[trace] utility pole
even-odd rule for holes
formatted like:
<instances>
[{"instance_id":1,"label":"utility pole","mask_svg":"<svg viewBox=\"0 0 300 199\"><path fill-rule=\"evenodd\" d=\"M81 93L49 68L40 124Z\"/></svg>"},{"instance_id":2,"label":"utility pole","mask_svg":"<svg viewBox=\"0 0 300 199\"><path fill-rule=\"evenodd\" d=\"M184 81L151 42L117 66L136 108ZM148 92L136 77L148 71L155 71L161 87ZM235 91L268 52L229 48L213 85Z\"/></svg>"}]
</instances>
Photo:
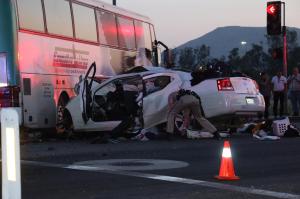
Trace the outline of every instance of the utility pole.
<instances>
[{"instance_id":1,"label":"utility pole","mask_svg":"<svg viewBox=\"0 0 300 199\"><path fill-rule=\"evenodd\" d=\"M113 5L116 6L117 2L116 1L118 0L113 0Z\"/></svg>"}]
</instances>

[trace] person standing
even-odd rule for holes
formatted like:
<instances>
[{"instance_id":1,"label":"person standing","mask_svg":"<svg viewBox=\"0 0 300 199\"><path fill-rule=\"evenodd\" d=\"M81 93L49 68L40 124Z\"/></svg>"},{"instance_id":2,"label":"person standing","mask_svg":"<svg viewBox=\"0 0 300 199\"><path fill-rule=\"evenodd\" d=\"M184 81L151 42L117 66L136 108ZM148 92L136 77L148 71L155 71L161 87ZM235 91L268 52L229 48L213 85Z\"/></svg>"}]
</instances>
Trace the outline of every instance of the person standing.
<instances>
[{"instance_id":1,"label":"person standing","mask_svg":"<svg viewBox=\"0 0 300 199\"><path fill-rule=\"evenodd\" d=\"M214 138L219 139L220 139L220 135L217 130L208 120L204 118L201 111L201 107L200 98L195 92L188 90L181 89L177 92L176 101L170 108L171 108L168 115L167 121L167 132L173 134L174 132L174 122L176 115L182 111L182 110L186 110L189 109L193 115L194 117L203 128L214 135Z\"/></svg>"},{"instance_id":2,"label":"person standing","mask_svg":"<svg viewBox=\"0 0 300 199\"><path fill-rule=\"evenodd\" d=\"M274 117L276 118L278 115L278 102L280 102L280 117L284 116L283 115L284 109L284 101L285 95L287 88L287 81L286 77L283 76L281 71L278 71L277 73L272 79L273 97L274 103L273 107Z\"/></svg>"},{"instance_id":3,"label":"person standing","mask_svg":"<svg viewBox=\"0 0 300 199\"><path fill-rule=\"evenodd\" d=\"M268 119L269 115L269 111L270 101L272 87L271 82L268 75L264 72L262 72L260 76L260 80L258 81L260 93L263 95L265 103L265 107L264 118L267 119Z\"/></svg>"},{"instance_id":4,"label":"person standing","mask_svg":"<svg viewBox=\"0 0 300 199\"><path fill-rule=\"evenodd\" d=\"M300 77L299 70L296 66L293 70L293 74L289 77L287 83L288 81L289 91L289 97L291 101L292 105L293 112L293 116L299 116L300 96Z\"/></svg>"}]
</instances>

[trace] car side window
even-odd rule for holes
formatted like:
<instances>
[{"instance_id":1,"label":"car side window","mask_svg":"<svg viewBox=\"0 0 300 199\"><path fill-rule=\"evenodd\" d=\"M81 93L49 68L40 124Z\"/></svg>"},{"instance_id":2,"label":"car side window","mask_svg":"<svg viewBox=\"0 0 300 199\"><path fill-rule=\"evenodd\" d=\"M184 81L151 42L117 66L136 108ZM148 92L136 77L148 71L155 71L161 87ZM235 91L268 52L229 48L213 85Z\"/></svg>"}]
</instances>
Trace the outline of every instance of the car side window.
<instances>
[{"instance_id":1,"label":"car side window","mask_svg":"<svg viewBox=\"0 0 300 199\"><path fill-rule=\"evenodd\" d=\"M146 95L150 95L151 94L159 91L164 89L164 88L168 86L171 81L171 77L169 76L159 76L155 77L144 80L145 85Z\"/></svg>"}]
</instances>

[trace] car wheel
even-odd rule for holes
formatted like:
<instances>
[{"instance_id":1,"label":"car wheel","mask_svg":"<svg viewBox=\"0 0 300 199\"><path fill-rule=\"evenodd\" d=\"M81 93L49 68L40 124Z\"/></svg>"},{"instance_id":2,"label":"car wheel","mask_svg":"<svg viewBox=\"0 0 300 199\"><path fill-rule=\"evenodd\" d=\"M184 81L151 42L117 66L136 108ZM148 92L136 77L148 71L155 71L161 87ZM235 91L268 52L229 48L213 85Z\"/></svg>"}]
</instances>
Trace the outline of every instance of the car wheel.
<instances>
[{"instance_id":1,"label":"car wheel","mask_svg":"<svg viewBox=\"0 0 300 199\"><path fill-rule=\"evenodd\" d=\"M179 113L175 118L175 131L181 133L183 133L184 127L184 118L182 113Z\"/></svg>"}]
</instances>

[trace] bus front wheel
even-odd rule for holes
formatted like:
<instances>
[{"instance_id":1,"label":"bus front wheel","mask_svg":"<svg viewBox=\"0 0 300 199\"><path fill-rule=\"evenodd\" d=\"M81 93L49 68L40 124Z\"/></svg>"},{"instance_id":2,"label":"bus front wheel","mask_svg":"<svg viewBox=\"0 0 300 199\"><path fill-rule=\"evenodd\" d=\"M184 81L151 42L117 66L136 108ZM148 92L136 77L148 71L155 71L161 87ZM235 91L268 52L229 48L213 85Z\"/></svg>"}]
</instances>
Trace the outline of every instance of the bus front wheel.
<instances>
[{"instance_id":1,"label":"bus front wheel","mask_svg":"<svg viewBox=\"0 0 300 199\"><path fill-rule=\"evenodd\" d=\"M66 138L70 138L72 137L74 133L74 129L72 117L68 110L65 109L64 111L63 118L64 136L65 134Z\"/></svg>"},{"instance_id":2,"label":"bus front wheel","mask_svg":"<svg viewBox=\"0 0 300 199\"><path fill-rule=\"evenodd\" d=\"M67 104L69 100L69 98L67 94L63 93L60 97L58 101L57 110L57 116L56 121L57 119L56 126L57 134L61 134L65 133L64 120L65 107Z\"/></svg>"}]
</instances>

